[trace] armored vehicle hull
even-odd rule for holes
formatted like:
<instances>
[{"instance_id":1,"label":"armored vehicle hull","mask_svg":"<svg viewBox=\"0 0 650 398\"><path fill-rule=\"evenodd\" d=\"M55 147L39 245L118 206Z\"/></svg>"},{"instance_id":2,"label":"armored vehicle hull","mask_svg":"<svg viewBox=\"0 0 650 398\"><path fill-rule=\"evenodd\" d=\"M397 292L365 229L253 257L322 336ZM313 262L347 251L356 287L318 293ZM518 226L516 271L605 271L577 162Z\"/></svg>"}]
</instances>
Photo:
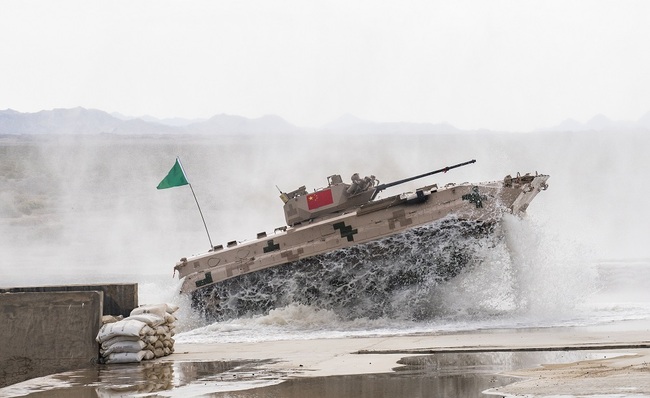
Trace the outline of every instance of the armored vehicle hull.
<instances>
[{"instance_id":1,"label":"armored vehicle hull","mask_svg":"<svg viewBox=\"0 0 650 398\"><path fill-rule=\"evenodd\" d=\"M288 226L277 229L273 234L259 233L256 239L241 243L232 240L225 246L216 246L210 252L181 259L175 266L180 278L184 278L181 291L200 297L199 293L207 288L243 275L258 273L286 264L306 264L312 259L331 253L349 254L349 248L360 246L367 248L369 244L446 219L470 223L482 229L499 221L504 213L519 215L524 212L537 194L547 188L548 175L522 175L515 177L506 176L503 180L471 184L449 184L442 189L434 185L422 187L416 191L374 200L379 191L394 184L379 185L374 176L363 181L354 176L352 184L344 184L338 175L329 177L329 187L307 194L304 187L289 193L282 193ZM471 161L426 174L432 174L475 162Z\"/></svg>"},{"instance_id":2,"label":"armored vehicle hull","mask_svg":"<svg viewBox=\"0 0 650 398\"><path fill-rule=\"evenodd\" d=\"M493 250L502 250L502 234L498 233L498 224L486 222L462 221L451 215L441 220L419 226L376 240L332 251L229 279L191 293L192 306L209 320L216 321L267 313L272 310L289 307L299 311L302 304L314 309L331 311L340 319L376 318L414 320L431 319L444 311L440 305L439 294L441 285L468 269L480 267Z\"/></svg>"}]
</instances>

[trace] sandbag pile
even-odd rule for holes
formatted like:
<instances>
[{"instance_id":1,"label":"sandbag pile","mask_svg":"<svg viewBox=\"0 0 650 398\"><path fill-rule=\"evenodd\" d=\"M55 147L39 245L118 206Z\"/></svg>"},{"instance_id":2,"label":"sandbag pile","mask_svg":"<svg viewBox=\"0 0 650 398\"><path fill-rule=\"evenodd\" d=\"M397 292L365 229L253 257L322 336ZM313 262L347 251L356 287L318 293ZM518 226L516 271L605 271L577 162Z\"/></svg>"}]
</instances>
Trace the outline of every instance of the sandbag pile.
<instances>
[{"instance_id":1,"label":"sandbag pile","mask_svg":"<svg viewBox=\"0 0 650 398\"><path fill-rule=\"evenodd\" d=\"M138 362L170 355L174 350L174 331L176 318L173 314L178 310L178 306L170 304L141 305L132 311L129 317L119 320L114 318L103 320L108 322L101 327L96 339L100 346L100 361L104 363L125 363Z\"/></svg>"}]
</instances>

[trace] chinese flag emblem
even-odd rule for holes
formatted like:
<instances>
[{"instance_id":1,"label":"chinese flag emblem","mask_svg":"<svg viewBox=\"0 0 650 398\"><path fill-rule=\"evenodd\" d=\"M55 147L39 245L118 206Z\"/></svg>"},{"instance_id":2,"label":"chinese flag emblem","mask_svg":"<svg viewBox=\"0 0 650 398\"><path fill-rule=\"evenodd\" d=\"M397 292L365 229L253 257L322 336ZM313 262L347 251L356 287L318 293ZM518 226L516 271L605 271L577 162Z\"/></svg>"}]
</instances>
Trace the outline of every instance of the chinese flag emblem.
<instances>
[{"instance_id":1,"label":"chinese flag emblem","mask_svg":"<svg viewBox=\"0 0 650 398\"><path fill-rule=\"evenodd\" d=\"M307 198L308 209L313 210L333 203L333 198L332 193L330 188L325 190L319 191L308 195Z\"/></svg>"}]
</instances>

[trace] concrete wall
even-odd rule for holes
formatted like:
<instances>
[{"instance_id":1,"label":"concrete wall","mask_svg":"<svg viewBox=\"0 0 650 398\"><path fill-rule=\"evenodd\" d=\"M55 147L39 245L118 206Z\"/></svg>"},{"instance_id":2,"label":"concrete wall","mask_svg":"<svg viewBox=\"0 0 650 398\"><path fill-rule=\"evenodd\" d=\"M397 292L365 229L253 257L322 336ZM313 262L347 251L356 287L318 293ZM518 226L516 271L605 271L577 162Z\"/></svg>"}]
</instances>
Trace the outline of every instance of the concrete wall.
<instances>
[{"instance_id":1,"label":"concrete wall","mask_svg":"<svg viewBox=\"0 0 650 398\"><path fill-rule=\"evenodd\" d=\"M0 387L37 377L95 364L98 357L98 346L95 339L101 325L101 316L103 312L104 293L100 291L82 291L80 292L34 292L0 293Z\"/></svg>"},{"instance_id":2,"label":"concrete wall","mask_svg":"<svg viewBox=\"0 0 650 398\"><path fill-rule=\"evenodd\" d=\"M128 284L107 284L85 285L69 285L53 286L31 287L19 287L4 289L0 289L0 293L37 292L59 292L82 291L100 291L104 292L103 315L121 315L128 317L132 309L138 307L138 287L137 283L130 283Z\"/></svg>"}]
</instances>

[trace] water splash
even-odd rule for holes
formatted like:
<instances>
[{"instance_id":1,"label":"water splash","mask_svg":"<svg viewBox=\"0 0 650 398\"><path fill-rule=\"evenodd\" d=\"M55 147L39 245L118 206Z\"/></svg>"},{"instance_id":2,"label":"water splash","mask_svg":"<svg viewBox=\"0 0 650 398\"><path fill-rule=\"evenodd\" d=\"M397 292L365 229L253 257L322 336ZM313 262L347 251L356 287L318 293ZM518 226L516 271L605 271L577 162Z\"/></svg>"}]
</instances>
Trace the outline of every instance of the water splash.
<instances>
[{"instance_id":1,"label":"water splash","mask_svg":"<svg viewBox=\"0 0 650 398\"><path fill-rule=\"evenodd\" d=\"M440 284L457 276L466 268L474 268L484 261L484 247L492 246L499 237L492 234L493 225L461 221L453 218L420 227L381 240L344 249L257 272L240 276L196 292L193 297L195 305L209 318L221 320L265 313L272 309L292 304L302 304L333 311L343 319L370 318L429 319L440 311L435 299L435 290Z\"/></svg>"},{"instance_id":2,"label":"water splash","mask_svg":"<svg viewBox=\"0 0 650 398\"><path fill-rule=\"evenodd\" d=\"M512 217L504 217L502 224L506 232L506 242L513 264L513 280L516 288L515 300L518 312L541 319L546 318L555 318L573 314L578 306L597 291L597 272L590 264L594 261L591 255L581 246L567 237L562 238L552 235L530 220L523 220Z\"/></svg>"},{"instance_id":3,"label":"water splash","mask_svg":"<svg viewBox=\"0 0 650 398\"><path fill-rule=\"evenodd\" d=\"M501 238L483 252L481 265L471 269L439 288L438 297L445 314L455 320L464 319L474 320L496 318L505 318L542 325L546 322L556 322L561 319L575 318L581 304L597 291L597 272L590 264L590 256L576 243L554 236L533 220L528 218L523 219L506 214L494 232Z\"/></svg>"},{"instance_id":4,"label":"water splash","mask_svg":"<svg viewBox=\"0 0 650 398\"><path fill-rule=\"evenodd\" d=\"M532 220L506 215L500 224L494 225L471 224L452 219L428 225L385 239L230 280L198 293L193 298L194 304L212 325L210 330L197 330L197 333L233 333L250 328L265 328L267 335L297 336L307 332L313 339L315 331L328 330L330 338L334 329L350 334L361 333L394 333L398 330L444 330L446 324L453 324L456 329L466 325L470 328L534 323L541 326L561 323L563 319L576 319L581 304L596 291L596 274L593 267L585 266L585 255L575 244L549 236L542 227Z\"/></svg>"}]
</instances>

